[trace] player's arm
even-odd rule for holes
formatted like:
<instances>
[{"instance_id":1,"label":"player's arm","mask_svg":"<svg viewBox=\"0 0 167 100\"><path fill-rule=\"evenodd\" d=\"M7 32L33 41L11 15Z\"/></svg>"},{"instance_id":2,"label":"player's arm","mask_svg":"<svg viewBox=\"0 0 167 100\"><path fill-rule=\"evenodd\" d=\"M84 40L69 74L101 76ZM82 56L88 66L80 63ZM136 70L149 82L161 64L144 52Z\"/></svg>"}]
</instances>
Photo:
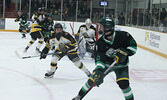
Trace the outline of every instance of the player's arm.
<instances>
[{"instance_id":1,"label":"player's arm","mask_svg":"<svg viewBox=\"0 0 167 100\"><path fill-rule=\"evenodd\" d=\"M49 42L49 39L46 43L45 47L44 48L41 53L40 58L41 59L45 59L48 53L51 48L51 46Z\"/></svg>"},{"instance_id":2,"label":"player's arm","mask_svg":"<svg viewBox=\"0 0 167 100\"><path fill-rule=\"evenodd\" d=\"M68 33L65 34L67 34L66 37L68 38L65 38L69 40L69 43L65 44L59 44L59 47L60 51L64 52L62 53L67 53L67 51L76 51L77 43L73 37Z\"/></svg>"},{"instance_id":3,"label":"player's arm","mask_svg":"<svg viewBox=\"0 0 167 100\"><path fill-rule=\"evenodd\" d=\"M47 40L46 43L45 47L44 48L41 53L40 58L41 59L45 59L50 49L51 49L54 45L56 49L57 48L59 43L59 41L55 38L57 37L49 37L51 38Z\"/></svg>"},{"instance_id":4,"label":"player's arm","mask_svg":"<svg viewBox=\"0 0 167 100\"><path fill-rule=\"evenodd\" d=\"M20 18L19 15L15 20L15 22L18 22Z\"/></svg>"},{"instance_id":5,"label":"player's arm","mask_svg":"<svg viewBox=\"0 0 167 100\"><path fill-rule=\"evenodd\" d=\"M133 37L128 33L127 34L128 46L127 45L126 51L129 57L130 56L131 56L135 54L137 50L137 44Z\"/></svg>"}]
</instances>

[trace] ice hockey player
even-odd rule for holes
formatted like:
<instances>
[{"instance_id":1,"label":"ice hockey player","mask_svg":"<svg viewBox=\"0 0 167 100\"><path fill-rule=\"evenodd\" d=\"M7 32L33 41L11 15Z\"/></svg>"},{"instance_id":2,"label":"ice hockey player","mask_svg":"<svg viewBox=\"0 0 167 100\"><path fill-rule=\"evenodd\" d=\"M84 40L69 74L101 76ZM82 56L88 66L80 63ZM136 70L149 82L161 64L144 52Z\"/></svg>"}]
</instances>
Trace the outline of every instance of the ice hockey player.
<instances>
[{"instance_id":1,"label":"ice hockey player","mask_svg":"<svg viewBox=\"0 0 167 100\"><path fill-rule=\"evenodd\" d=\"M44 11L41 11L41 8L38 12L39 13L34 13L32 17L32 21L33 19L31 26L30 34L31 38L31 40L26 47L23 52L27 52L27 51L32 44L38 39L38 44L37 44L35 52L37 53L41 53L40 48L42 45L44 41L44 35L42 33L42 29L41 25L43 20L44 20L45 17L42 16L44 16L43 13L40 13Z\"/></svg>"},{"instance_id":2,"label":"ice hockey player","mask_svg":"<svg viewBox=\"0 0 167 100\"><path fill-rule=\"evenodd\" d=\"M75 34L75 39L77 40L78 44L80 57L83 58L85 56L86 52L89 52L92 58L93 56L94 58L94 49L93 51L96 39L95 37L96 35L96 29L92 24L92 23L91 19L87 18L89 19L86 19L85 24L84 24L80 26L77 34Z\"/></svg>"},{"instance_id":3,"label":"ice hockey player","mask_svg":"<svg viewBox=\"0 0 167 100\"><path fill-rule=\"evenodd\" d=\"M116 75L116 81L119 87L124 95L125 100L134 100L134 98L132 90L129 84L129 70L128 66L129 62L129 56L131 56L135 54L137 49L137 45L135 40L134 39L128 32L122 31L115 31L114 28L115 25L113 20L111 18L105 17L99 20L100 25L100 29L103 33L103 36L97 40L96 44L95 53L95 61L96 67L88 80L81 89L76 97L71 100L82 100L83 97L89 92L93 85L94 86L98 86L103 83L104 75L105 70L116 60L116 64L112 67L110 71L113 71ZM108 94L111 95L113 94Z\"/></svg>"},{"instance_id":4,"label":"ice hockey player","mask_svg":"<svg viewBox=\"0 0 167 100\"><path fill-rule=\"evenodd\" d=\"M53 32L53 27L54 23L52 17L52 15L50 14L46 14L44 19L41 23L42 31L42 33L44 37L44 41L46 42L48 38L49 40L49 35L50 37L52 30Z\"/></svg>"},{"instance_id":5,"label":"ice hockey player","mask_svg":"<svg viewBox=\"0 0 167 100\"><path fill-rule=\"evenodd\" d=\"M20 9L18 12L18 16L15 20L15 22L16 22L20 21L19 26L19 31L22 35L22 38L25 38L27 36L25 34L29 32L28 25L26 18L22 13Z\"/></svg>"},{"instance_id":6,"label":"ice hockey player","mask_svg":"<svg viewBox=\"0 0 167 100\"><path fill-rule=\"evenodd\" d=\"M57 63L60 59L66 55L68 56L68 57L74 64L76 66L84 72L88 77L90 76L90 72L89 71L80 60L80 59L77 52L77 45L76 40L72 37L70 33L64 31L62 25L60 23L56 23L54 26L54 32L50 38L49 39L46 45L42 51L40 58L41 59L45 59L50 49L51 49L54 45L56 49L53 52L51 61L50 66L50 70L45 74L45 78L51 78L53 77L55 72L57 69L58 68Z\"/></svg>"}]
</instances>

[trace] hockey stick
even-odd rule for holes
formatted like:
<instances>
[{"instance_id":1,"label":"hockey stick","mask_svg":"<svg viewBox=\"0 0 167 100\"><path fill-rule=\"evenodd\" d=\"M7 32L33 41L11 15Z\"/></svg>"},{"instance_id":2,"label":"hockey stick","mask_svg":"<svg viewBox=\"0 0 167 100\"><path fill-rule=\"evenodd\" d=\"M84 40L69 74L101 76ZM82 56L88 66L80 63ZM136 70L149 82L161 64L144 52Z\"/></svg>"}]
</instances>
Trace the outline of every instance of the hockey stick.
<instances>
[{"instance_id":1,"label":"hockey stick","mask_svg":"<svg viewBox=\"0 0 167 100\"><path fill-rule=\"evenodd\" d=\"M40 57L40 53L39 55L35 55L25 56L20 56L18 52L16 50L15 52L18 58L23 59L32 58L36 57ZM46 55L52 55L54 53L49 53Z\"/></svg>"},{"instance_id":2,"label":"hockey stick","mask_svg":"<svg viewBox=\"0 0 167 100\"><path fill-rule=\"evenodd\" d=\"M72 35L74 35L74 31L72 27L71 23L69 23L70 25L70 27L72 31Z\"/></svg>"},{"instance_id":3,"label":"hockey stick","mask_svg":"<svg viewBox=\"0 0 167 100\"><path fill-rule=\"evenodd\" d=\"M116 65L116 59L107 69L104 73L103 75L104 77L110 72L112 67L114 67L115 63ZM97 85L95 84L94 82L85 94L81 96L81 100L82 100L83 97L95 86Z\"/></svg>"}]
</instances>

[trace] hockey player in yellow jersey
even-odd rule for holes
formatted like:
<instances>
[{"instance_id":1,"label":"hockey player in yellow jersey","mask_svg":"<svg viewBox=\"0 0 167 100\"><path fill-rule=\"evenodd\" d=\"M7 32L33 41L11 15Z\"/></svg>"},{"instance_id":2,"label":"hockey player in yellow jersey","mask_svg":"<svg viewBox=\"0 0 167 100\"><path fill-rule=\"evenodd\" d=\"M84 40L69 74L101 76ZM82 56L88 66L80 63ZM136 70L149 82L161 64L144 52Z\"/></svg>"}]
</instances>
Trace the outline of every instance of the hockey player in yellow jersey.
<instances>
[{"instance_id":1,"label":"hockey player in yellow jersey","mask_svg":"<svg viewBox=\"0 0 167 100\"><path fill-rule=\"evenodd\" d=\"M28 52L27 51L32 44L38 39L38 44L37 44L35 52L38 53L40 53L40 48L44 41L44 35L42 33L42 28L40 24L41 24L41 23L44 19L42 18L45 18L40 16L44 16L44 15L40 13L36 14L38 13L34 13L32 17L32 20L34 21L32 21L30 33L31 37L31 42L30 40L27 46L24 50L24 52Z\"/></svg>"},{"instance_id":2,"label":"hockey player in yellow jersey","mask_svg":"<svg viewBox=\"0 0 167 100\"><path fill-rule=\"evenodd\" d=\"M66 55L68 56L68 57L74 64L76 66L84 72L88 77L90 76L90 72L89 71L80 60L79 55L78 57L77 47L77 43L75 39L74 39L70 33L63 31L63 28L61 24L60 23L56 23L54 26L54 32L50 38L47 42L46 46L45 47L42 51L40 58L41 59L45 59L50 49L54 46L55 46L55 49L52 56L50 67L50 69L45 75L46 79L48 77L52 78L54 75L54 74L58 67L57 64L58 61Z\"/></svg>"}]
</instances>

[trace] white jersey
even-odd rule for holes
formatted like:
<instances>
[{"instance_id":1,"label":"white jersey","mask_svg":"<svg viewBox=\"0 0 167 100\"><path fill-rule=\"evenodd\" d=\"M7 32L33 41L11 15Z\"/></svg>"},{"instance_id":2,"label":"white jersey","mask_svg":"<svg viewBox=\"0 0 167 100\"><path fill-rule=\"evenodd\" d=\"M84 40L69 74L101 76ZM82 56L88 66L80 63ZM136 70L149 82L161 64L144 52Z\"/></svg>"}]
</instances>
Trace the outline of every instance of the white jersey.
<instances>
[{"instance_id":1,"label":"white jersey","mask_svg":"<svg viewBox=\"0 0 167 100\"><path fill-rule=\"evenodd\" d=\"M57 33L53 33L48 42L46 45L47 47L52 48L53 46L57 49L59 49L60 44L65 44L71 47L71 51L70 49L69 52L73 51L77 51L77 44L75 40L70 33L64 31L60 34Z\"/></svg>"},{"instance_id":2,"label":"white jersey","mask_svg":"<svg viewBox=\"0 0 167 100\"><path fill-rule=\"evenodd\" d=\"M91 38L95 40L96 29L95 28L92 24L89 29L85 26L87 25L81 25L79 29L77 34L78 34L80 38L81 36L82 38L83 34L87 34L88 38Z\"/></svg>"},{"instance_id":3,"label":"white jersey","mask_svg":"<svg viewBox=\"0 0 167 100\"><path fill-rule=\"evenodd\" d=\"M32 19L34 21L31 21L35 24L39 24L38 23L36 19L38 19L40 22L44 20L45 16L46 15L40 15L38 16L37 14L33 14Z\"/></svg>"}]
</instances>

